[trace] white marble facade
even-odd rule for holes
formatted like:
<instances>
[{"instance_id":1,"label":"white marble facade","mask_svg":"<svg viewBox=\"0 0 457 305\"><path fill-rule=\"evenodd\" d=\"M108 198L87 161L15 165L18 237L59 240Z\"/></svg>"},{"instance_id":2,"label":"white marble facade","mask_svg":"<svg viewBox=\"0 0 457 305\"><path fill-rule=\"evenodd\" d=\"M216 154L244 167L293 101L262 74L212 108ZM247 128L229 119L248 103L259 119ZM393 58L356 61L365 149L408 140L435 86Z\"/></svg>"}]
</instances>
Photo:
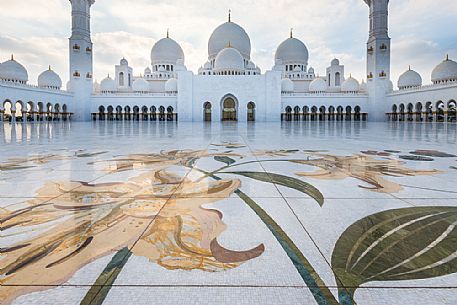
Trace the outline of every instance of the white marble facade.
<instances>
[{"instance_id":1,"label":"white marble facade","mask_svg":"<svg viewBox=\"0 0 457 305\"><path fill-rule=\"evenodd\" d=\"M433 70L430 85L424 85L421 76L410 68L398 80L398 90L394 90L390 75L390 38L388 34L388 0L365 0L370 10L370 26L367 46L367 80L357 80L345 71L345 66L337 59L333 59L326 70L321 75L310 66L308 50L304 42L294 37L293 33L278 46L274 60L275 64L270 71L261 71L251 56L251 41L245 30L230 19L217 27L209 39L208 48L208 60L200 68L196 74L186 68L185 55L180 45L168 35L154 45L151 51L151 65L140 72L133 69L124 57L100 84L93 81L93 47L90 30L90 10L95 0L72 0L72 34L69 45L70 61L70 78L65 91L59 76L52 71L51 67L42 74L37 86L28 85L28 71L13 58L0 65L0 109L3 119L28 121L33 120L52 120L72 117L76 120L100 119L113 120L125 119L199 121L235 120L240 121L318 120L348 119L382 121L387 119L412 120L442 120L455 121L457 90L457 63L448 57Z\"/></svg>"}]
</instances>

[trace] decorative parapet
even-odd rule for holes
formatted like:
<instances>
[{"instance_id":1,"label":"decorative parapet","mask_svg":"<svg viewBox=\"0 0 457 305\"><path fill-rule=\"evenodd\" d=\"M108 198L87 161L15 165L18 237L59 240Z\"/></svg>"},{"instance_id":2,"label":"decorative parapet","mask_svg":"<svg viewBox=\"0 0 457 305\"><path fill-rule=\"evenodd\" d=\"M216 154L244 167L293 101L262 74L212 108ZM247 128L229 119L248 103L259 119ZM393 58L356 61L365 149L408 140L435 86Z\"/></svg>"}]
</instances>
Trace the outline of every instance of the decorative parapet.
<instances>
[{"instance_id":1,"label":"decorative parapet","mask_svg":"<svg viewBox=\"0 0 457 305\"><path fill-rule=\"evenodd\" d=\"M349 97L347 96L356 97L366 97L369 95L365 93L356 92L358 93L352 92L336 92L332 93L328 92L310 93L304 93L306 92L301 93L295 92L293 93L282 93L283 98L284 97Z\"/></svg>"},{"instance_id":2,"label":"decorative parapet","mask_svg":"<svg viewBox=\"0 0 457 305\"><path fill-rule=\"evenodd\" d=\"M92 96L97 97L136 97L140 96L151 97L176 97L178 93L162 93L142 92L101 92L99 93L93 93Z\"/></svg>"},{"instance_id":3,"label":"decorative parapet","mask_svg":"<svg viewBox=\"0 0 457 305\"><path fill-rule=\"evenodd\" d=\"M67 91L63 90L54 88L44 87L40 87L36 85L27 84L23 84L18 82L11 82L3 80L0 80L0 86L6 87L9 88L13 88L29 90L33 90L37 91L55 93L72 95Z\"/></svg>"},{"instance_id":4,"label":"decorative parapet","mask_svg":"<svg viewBox=\"0 0 457 305\"><path fill-rule=\"evenodd\" d=\"M450 88L457 88L457 82L452 82L454 83L438 84L432 84L415 87L400 89L402 90L395 90L389 94L389 96L396 95L401 95L407 93L430 91L443 89Z\"/></svg>"}]
</instances>

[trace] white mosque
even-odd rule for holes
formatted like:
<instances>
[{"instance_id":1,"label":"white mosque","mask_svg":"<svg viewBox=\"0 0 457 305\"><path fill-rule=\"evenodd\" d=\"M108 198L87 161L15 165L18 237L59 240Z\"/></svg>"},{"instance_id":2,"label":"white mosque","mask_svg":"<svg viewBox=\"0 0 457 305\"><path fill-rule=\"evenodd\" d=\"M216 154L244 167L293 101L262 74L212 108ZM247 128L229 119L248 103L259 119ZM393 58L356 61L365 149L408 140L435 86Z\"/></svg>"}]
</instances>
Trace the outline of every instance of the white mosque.
<instances>
[{"instance_id":1,"label":"white mosque","mask_svg":"<svg viewBox=\"0 0 457 305\"><path fill-rule=\"evenodd\" d=\"M338 59L333 59L325 72L319 73L309 66L309 55L306 45L290 33L290 37L278 45L275 57L275 64L270 71L261 71L251 56L251 44L249 36L241 26L229 19L214 30L208 42L208 59L200 68L196 74L185 67L185 55L179 44L167 35L153 46L151 53L151 65L139 72L135 72L124 57L115 67L113 73L98 84L93 81L93 47L90 30L90 9L96 0L70 0L72 7L72 35L69 41L70 65L70 79L64 91L61 79L50 67L39 76L36 85L30 85L27 70L14 57L0 64L0 119L12 121L75 120L219 121L314 121L332 120L358 121L362 120L437 121L456 122L457 81L457 63L447 57L431 72L431 84L424 84L421 76L410 68L399 78L396 90L390 78L390 39L388 35L388 10L389 0L364 0L369 7L370 28L367 48L367 79L359 81L345 73L345 68Z\"/></svg>"}]
</instances>

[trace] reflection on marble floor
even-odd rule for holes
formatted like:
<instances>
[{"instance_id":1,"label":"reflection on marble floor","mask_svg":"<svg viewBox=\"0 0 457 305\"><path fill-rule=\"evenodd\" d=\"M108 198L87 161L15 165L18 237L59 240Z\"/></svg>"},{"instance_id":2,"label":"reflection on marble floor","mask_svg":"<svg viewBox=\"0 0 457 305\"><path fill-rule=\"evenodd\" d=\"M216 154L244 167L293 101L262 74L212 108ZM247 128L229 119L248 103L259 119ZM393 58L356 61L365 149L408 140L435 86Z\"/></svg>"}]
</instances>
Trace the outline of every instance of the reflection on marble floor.
<instances>
[{"instance_id":1,"label":"reflection on marble floor","mask_svg":"<svg viewBox=\"0 0 457 305\"><path fill-rule=\"evenodd\" d=\"M196 289L186 293L185 286L208 291L225 287L223 304L256 303L238 299L229 289L262 288L271 298L264 298L261 304L297 303L295 294L301 295L302 304L377 304L364 290L373 291L406 288L403 295L389 294L389 304L422 303L413 290L425 290L441 304L453 303L457 290L457 193L454 186L457 181L456 130L454 125L340 123L318 124L187 124L103 123L0 124L3 142L0 146L0 208L1 230L0 253L0 299L3 304L54 304L59 296L63 305L70 287L78 288L77 304L116 304L114 294L122 293L123 287L151 290L167 287L182 299L169 304L186 304L188 300L198 300ZM146 295L137 294L136 304L149 304ZM299 289L292 296L289 289Z\"/></svg>"}]
</instances>

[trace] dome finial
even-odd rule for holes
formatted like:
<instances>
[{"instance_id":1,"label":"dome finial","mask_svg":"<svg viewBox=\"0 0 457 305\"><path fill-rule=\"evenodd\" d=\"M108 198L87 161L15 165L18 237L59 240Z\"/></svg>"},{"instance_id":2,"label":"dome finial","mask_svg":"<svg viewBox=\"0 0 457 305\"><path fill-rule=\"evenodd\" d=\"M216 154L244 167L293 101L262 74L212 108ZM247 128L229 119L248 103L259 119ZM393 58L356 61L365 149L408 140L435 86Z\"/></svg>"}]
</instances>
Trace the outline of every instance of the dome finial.
<instances>
[{"instance_id":1,"label":"dome finial","mask_svg":"<svg viewBox=\"0 0 457 305\"><path fill-rule=\"evenodd\" d=\"M411 65L409 65L409 71L411 71Z\"/></svg>"},{"instance_id":2,"label":"dome finial","mask_svg":"<svg viewBox=\"0 0 457 305\"><path fill-rule=\"evenodd\" d=\"M446 61L449 61L449 54L446 54Z\"/></svg>"},{"instance_id":3,"label":"dome finial","mask_svg":"<svg viewBox=\"0 0 457 305\"><path fill-rule=\"evenodd\" d=\"M231 9L229 9L228 22L231 22Z\"/></svg>"},{"instance_id":4,"label":"dome finial","mask_svg":"<svg viewBox=\"0 0 457 305\"><path fill-rule=\"evenodd\" d=\"M14 60L14 54L11 54L11 60L15 61Z\"/></svg>"},{"instance_id":5,"label":"dome finial","mask_svg":"<svg viewBox=\"0 0 457 305\"><path fill-rule=\"evenodd\" d=\"M352 73L350 73L350 78L352 78Z\"/></svg>"},{"instance_id":6,"label":"dome finial","mask_svg":"<svg viewBox=\"0 0 457 305\"><path fill-rule=\"evenodd\" d=\"M51 69L51 65L49 65L49 71L53 70Z\"/></svg>"},{"instance_id":7,"label":"dome finial","mask_svg":"<svg viewBox=\"0 0 457 305\"><path fill-rule=\"evenodd\" d=\"M290 31L290 38L293 38L293 28L291 28Z\"/></svg>"},{"instance_id":8,"label":"dome finial","mask_svg":"<svg viewBox=\"0 0 457 305\"><path fill-rule=\"evenodd\" d=\"M165 37L169 38L169 28L167 28L167 36Z\"/></svg>"},{"instance_id":9,"label":"dome finial","mask_svg":"<svg viewBox=\"0 0 457 305\"><path fill-rule=\"evenodd\" d=\"M228 48L232 48L231 41L229 40L227 47Z\"/></svg>"}]
</instances>

